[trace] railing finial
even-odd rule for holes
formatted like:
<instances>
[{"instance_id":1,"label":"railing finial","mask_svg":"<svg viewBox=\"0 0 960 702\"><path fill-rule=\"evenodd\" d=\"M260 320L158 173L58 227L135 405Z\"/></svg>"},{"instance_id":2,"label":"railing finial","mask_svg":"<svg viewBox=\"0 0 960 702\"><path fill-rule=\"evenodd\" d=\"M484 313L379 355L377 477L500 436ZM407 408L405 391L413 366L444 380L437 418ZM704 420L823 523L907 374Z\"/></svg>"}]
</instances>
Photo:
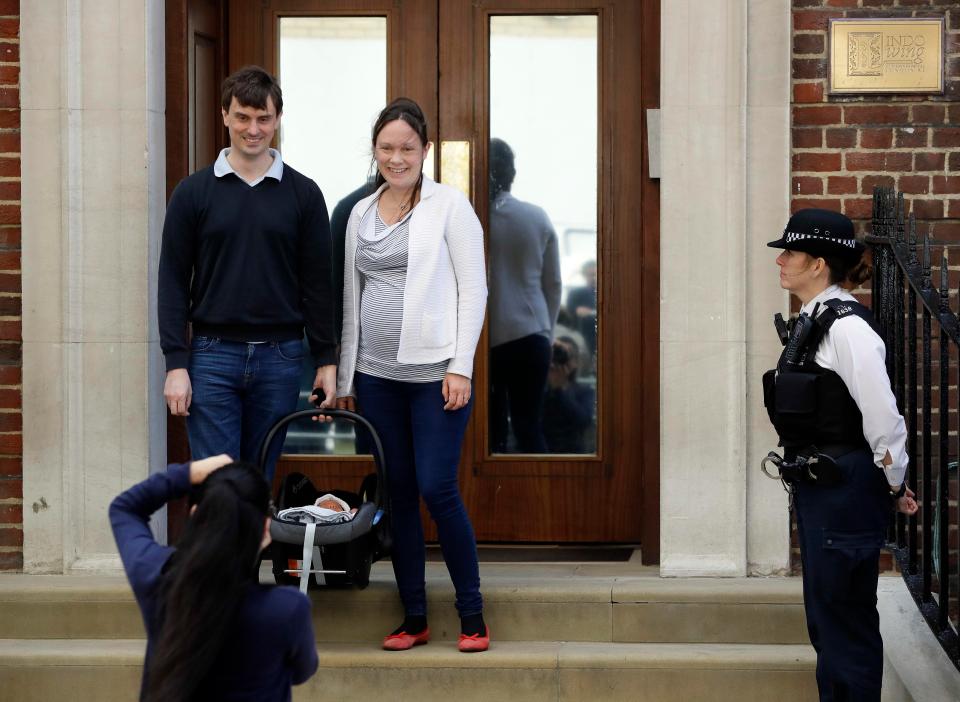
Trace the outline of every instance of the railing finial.
<instances>
[{"instance_id":1,"label":"railing finial","mask_svg":"<svg viewBox=\"0 0 960 702\"><path fill-rule=\"evenodd\" d=\"M925 289L928 289L932 287L931 267L931 253L930 246L931 240L929 232L927 235L923 237L922 250L922 275L923 277L922 284Z\"/></svg>"},{"instance_id":2,"label":"railing finial","mask_svg":"<svg viewBox=\"0 0 960 702\"><path fill-rule=\"evenodd\" d=\"M911 212L909 216L908 235L908 240L911 263L914 265L918 264L917 249L918 244L916 226L916 219L915 214Z\"/></svg>"},{"instance_id":3,"label":"railing finial","mask_svg":"<svg viewBox=\"0 0 960 702\"><path fill-rule=\"evenodd\" d=\"M940 283L939 287L941 310L945 312L949 312L949 276L948 272L949 268L947 247L943 246L940 271Z\"/></svg>"},{"instance_id":4,"label":"railing finial","mask_svg":"<svg viewBox=\"0 0 960 702\"><path fill-rule=\"evenodd\" d=\"M904 239L905 209L905 203L903 193L901 192L897 194L896 220L896 224L894 229L895 233L894 237L897 243L902 243Z\"/></svg>"}]
</instances>

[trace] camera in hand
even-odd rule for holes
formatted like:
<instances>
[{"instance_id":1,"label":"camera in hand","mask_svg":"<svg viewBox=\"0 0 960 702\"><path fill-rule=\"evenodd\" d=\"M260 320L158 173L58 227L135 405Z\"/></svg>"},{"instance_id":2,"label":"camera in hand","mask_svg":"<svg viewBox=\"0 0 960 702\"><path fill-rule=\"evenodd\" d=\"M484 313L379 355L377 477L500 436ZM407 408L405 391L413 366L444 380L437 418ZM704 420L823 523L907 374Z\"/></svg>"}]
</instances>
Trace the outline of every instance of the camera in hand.
<instances>
[{"instance_id":1,"label":"camera in hand","mask_svg":"<svg viewBox=\"0 0 960 702\"><path fill-rule=\"evenodd\" d=\"M552 358L552 363L555 365L565 365L569 362L570 358L568 350L561 344L556 343L553 345Z\"/></svg>"}]
</instances>

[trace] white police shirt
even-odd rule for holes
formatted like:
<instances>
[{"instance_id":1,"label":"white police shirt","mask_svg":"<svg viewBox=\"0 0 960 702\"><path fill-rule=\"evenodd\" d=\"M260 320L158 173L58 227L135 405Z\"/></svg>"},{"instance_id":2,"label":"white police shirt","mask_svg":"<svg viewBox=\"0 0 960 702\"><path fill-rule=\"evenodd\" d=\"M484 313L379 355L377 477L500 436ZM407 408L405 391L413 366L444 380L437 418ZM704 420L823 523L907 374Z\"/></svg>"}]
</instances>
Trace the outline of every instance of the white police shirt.
<instances>
[{"instance_id":1,"label":"white police shirt","mask_svg":"<svg viewBox=\"0 0 960 702\"><path fill-rule=\"evenodd\" d=\"M885 472L887 481L896 490L904 480L909 461L906 451L907 434L904 419L899 413L886 370L884 343L868 323L858 316L851 315L836 320L828 331L816 352L815 363L823 368L836 372L843 381L862 414L864 436L872 450L875 464ZM815 306L820 303L818 315L825 311L824 302L831 299L856 301L855 297L837 285L832 285L801 307L801 313L811 314ZM890 466L883 466L883 460L888 450L892 459Z\"/></svg>"}]
</instances>

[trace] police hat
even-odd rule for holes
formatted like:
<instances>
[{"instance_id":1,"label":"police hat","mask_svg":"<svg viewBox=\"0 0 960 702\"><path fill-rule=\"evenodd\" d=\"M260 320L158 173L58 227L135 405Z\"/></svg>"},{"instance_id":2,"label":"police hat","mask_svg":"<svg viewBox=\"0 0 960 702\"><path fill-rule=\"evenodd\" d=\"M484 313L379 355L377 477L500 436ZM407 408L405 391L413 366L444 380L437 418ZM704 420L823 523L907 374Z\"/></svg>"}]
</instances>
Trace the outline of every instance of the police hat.
<instances>
[{"instance_id":1,"label":"police hat","mask_svg":"<svg viewBox=\"0 0 960 702\"><path fill-rule=\"evenodd\" d=\"M837 256L853 260L859 259L865 249L864 245L855 239L853 225L850 219L844 215L830 210L811 208L799 210L790 218L780 239L767 243L769 247L803 252L816 256Z\"/></svg>"}]
</instances>

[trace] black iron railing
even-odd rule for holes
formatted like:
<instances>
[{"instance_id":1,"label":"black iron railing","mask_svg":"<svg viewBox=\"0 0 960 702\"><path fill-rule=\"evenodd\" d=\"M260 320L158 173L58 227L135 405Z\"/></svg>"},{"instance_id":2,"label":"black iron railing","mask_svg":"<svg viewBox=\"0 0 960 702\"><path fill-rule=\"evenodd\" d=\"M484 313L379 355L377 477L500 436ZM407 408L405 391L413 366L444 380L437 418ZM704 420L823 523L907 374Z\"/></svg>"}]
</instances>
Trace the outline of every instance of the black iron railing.
<instances>
[{"instance_id":1,"label":"black iron railing","mask_svg":"<svg viewBox=\"0 0 960 702\"><path fill-rule=\"evenodd\" d=\"M865 238L874 250L873 309L887 348L887 367L899 406L907 424L910 465L907 482L916 490L921 509L917 515L906 518L900 513L891 532L891 546L906 583L924 617L954 663L960 669L960 643L957 633L960 617L960 562L957 541L960 524L960 506L957 493L957 457L960 452L960 440L951 426L957 427L957 360L960 355L960 320L950 304L949 247L924 235L918 240L915 216L906 217L903 196L886 187L874 189L872 232ZM931 259L936 248L941 249L937 286L933 281Z\"/></svg>"}]
</instances>

